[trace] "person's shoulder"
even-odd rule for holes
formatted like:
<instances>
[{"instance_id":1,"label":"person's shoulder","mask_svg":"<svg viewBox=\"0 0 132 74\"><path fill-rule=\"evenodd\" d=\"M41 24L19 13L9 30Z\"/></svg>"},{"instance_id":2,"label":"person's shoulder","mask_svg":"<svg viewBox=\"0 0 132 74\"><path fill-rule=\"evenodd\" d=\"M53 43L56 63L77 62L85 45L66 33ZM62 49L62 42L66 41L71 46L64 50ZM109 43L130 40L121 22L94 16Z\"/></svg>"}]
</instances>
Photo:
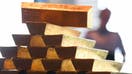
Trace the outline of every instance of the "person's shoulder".
<instances>
[{"instance_id":1,"label":"person's shoulder","mask_svg":"<svg viewBox=\"0 0 132 74\"><path fill-rule=\"evenodd\" d=\"M111 35L116 37L120 37L120 35L116 32L110 32Z\"/></svg>"},{"instance_id":2,"label":"person's shoulder","mask_svg":"<svg viewBox=\"0 0 132 74\"><path fill-rule=\"evenodd\" d=\"M97 33L96 31L89 31L88 33L87 31L87 35L86 33L84 37L90 39L94 38L92 37L98 34Z\"/></svg>"}]
</instances>

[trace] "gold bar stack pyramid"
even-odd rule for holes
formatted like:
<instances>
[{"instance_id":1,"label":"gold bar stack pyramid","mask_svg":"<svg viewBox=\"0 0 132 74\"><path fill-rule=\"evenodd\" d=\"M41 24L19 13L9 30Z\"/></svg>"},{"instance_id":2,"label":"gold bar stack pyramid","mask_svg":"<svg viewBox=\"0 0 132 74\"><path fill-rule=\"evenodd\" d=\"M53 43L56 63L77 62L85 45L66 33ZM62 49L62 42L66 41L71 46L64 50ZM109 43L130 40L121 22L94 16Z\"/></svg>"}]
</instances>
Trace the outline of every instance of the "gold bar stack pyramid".
<instances>
[{"instance_id":1,"label":"gold bar stack pyramid","mask_svg":"<svg viewBox=\"0 0 132 74\"><path fill-rule=\"evenodd\" d=\"M21 7L22 11L22 22L26 24L30 34L13 34L12 36L16 45L17 46L9 47L0 47L0 51L2 54L3 58L0 59L0 74L127 74L125 73L120 73L123 64L115 61L107 60L106 59L108 52L107 50L94 48L96 42L95 40L85 39L78 36L80 36L80 32L67 27L85 27L89 28L92 27L91 21L92 15L91 17L92 6L83 6L64 4L41 3L29 2L23 2Z\"/></svg>"}]
</instances>

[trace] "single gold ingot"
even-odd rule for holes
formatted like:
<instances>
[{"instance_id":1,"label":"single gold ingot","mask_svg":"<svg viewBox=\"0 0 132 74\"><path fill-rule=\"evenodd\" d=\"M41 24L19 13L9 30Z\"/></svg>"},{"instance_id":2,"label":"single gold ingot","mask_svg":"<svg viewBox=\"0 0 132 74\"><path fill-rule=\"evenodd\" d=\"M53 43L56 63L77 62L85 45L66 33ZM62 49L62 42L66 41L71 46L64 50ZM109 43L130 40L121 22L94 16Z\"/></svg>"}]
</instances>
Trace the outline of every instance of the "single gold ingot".
<instances>
[{"instance_id":1,"label":"single gold ingot","mask_svg":"<svg viewBox=\"0 0 132 74\"><path fill-rule=\"evenodd\" d=\"M32 36L30 42L30 46L39 47L45 47L46 45L43 40L41 36L39 35L34 35L36 36Z\"/></svg>"},{"instance_id":2,"label":"single gold ingot","mask_svg":"<svg viewBox=\"0 0 132 74\"><path fill-rule=\"evenodd\" d=\"M62 34L72 36L79 37L80 36L80 32L69 28L58 26L59 25L49 24L47 22L45 30L44 35L57 35Z\"/></svg>"},{"instance_id":3,"label":"single gold ingot","mask_svg":"<svg viewBox=\"0 0 132 74\"><path fill-rule=\"evenodd\" d=\"M72 59L66 59L62 61L61 67L61 71L76 71L76 70L71 60Z\"/></svg>"},{"instance_id":4,"label":"single gold ingot","mask_svg":"<svg viewBox=\"0 0 132 74\"><path fill-rule=\"evenodd\" d=\"M101 59L99 60L103 59L101 60L106 59L107 55L108 55L108 51L106 50L93 48L88 47L90 48L82 47L77 47L75 58L78 59Z\"/></svg>"},{"instance_id":5,"label":"single gold ingot","mask_svg":"<svg viewBox=\"0 0 132 74\"><path fill-rule=\"evenodd\" d=\"M41 59L34 59L31 66L31 71L45 71L45 69L41 61Z\"/></svg>"},{"instance_id":6,"label":"single gold ingot","mask_svg":"<svg viewBox=\"0 0 132 74\"><path fill-rule=\"evenodd\" d=\"M61 45L65 47L66 45L66 47L69 46L74 46L87 47L94 47L96 42L95 40L87 39L76 37L65 35L63 35L62 44Z\"/></svg>"},{"instance_id":7,"label":"single gold ingot","mask_svg":"<svg viewBox=\"0 0 132 74\"><path fill-rule=\"evenodd\" d=\"M31 56L27 48L25 47L19 47L17 53L17 57L20 58L27 59L31 59Z\"/></svg>"},{"instance_id":8,"label":"single gold ingot","mask_svg":"<svg viewBox=\"0 0 132 74\"><path fill-rule=\"evenodd\" d=\"M59 59L59 57L55 49L56 48L48 48L46 58L49 59Z\"/></svg>"},{"instance_id":9,"label":"single gold ingot","mask_svg":"<svg viewBox=\"0 0 132 74\"><path fill-rule=\"evenodd\" d=\"M110 72L120 72L121 69L123 64L121 63L110 60L95 60L94 62L92 71L97 72L105 71Z\"/></svg>"},{"instance_id":10,"label":"single gold ingot","mask_svg":"<svg viewBox=\"0 0 132 74\"><path fill-rule=\"evenodd\" d=\"M14 64L12 59L5 59L4 64L4 68L5 70L9 70L16 69L15 65Z\"/></svg>"}]
</instances>

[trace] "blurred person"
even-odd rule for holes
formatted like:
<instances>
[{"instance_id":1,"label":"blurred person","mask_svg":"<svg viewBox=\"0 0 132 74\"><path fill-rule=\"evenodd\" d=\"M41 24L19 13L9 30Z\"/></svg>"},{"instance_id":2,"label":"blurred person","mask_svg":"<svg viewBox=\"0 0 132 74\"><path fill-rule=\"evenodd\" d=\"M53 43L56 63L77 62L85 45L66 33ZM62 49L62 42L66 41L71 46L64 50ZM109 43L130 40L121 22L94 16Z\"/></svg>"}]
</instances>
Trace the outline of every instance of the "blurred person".
<instances>
[{"instance_id":1,"label":"blurred person","mask_svg":"<svg viewBox=\"0 0 132 74\"><path fill-rule=\"evenodd\" d=\"M108 55L106 59L111 60L115 60L115 53L114 55L116 48L120 48L119 49L121 52L123 56L123 60L125 63L125 54L126 54L123 46L122 43L121 39L118 33L111 32L106 29L106 25L109 19L111 14L110 10L106 8L107 9L105 9L101 11L99 16L100 20L100 26L97 30L93 31L90 31L86 33L85 38L96 40L95 48L97 48L104 49L109 51Z\"/></svg>"}]
</instances>

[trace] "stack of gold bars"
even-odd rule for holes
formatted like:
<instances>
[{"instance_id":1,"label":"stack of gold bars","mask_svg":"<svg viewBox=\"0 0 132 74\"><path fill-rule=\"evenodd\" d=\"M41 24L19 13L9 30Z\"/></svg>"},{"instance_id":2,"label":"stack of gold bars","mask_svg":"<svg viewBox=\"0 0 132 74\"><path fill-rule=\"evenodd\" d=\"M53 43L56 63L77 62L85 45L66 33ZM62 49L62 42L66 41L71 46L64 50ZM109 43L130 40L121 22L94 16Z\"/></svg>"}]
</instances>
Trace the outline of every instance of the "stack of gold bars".
<instances>
[{"instance_id":1,"label":"stack of gold bars","mask_svg":"<svg viewBox=\"0 0 132 74\"><path fill-rule=\"evenodd\" d=\"M12 47L0 47L0 51L2 54L3 58L0 59L0 74L126 74L124 73L120 73L123 64L121 63L109 60L105 60L108 53L108 51L103 49L98 49L94 48L96 41L79 37L81 33L68 27L88 27L88 28L92 27L91 22L92 17L91 14L92 7L90 6L81 6L64 4L60 4L42 3L23 2L22 5L22 22L26 24L29 30L30 34L31 35L21 34L14 34L12 35L15 42L16 46Z\"/></svg>"}]
</instances>

